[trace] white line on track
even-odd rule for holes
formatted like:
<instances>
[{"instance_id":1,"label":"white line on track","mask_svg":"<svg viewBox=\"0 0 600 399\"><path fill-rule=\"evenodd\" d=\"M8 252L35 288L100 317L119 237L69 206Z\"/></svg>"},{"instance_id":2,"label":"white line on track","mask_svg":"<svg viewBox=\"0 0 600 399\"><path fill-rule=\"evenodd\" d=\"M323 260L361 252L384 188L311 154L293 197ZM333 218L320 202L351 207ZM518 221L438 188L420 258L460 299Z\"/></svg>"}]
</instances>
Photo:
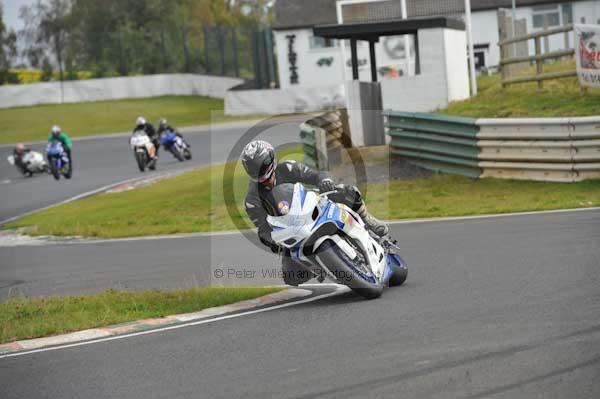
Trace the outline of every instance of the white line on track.
<instances>
[{"instance_id":1,"label":"white line on track","mask_svg":"<svg viewBox=\"0 0 600 399\"><path fill-rule=\"evenodd\" d=\"M342 294L349 291L349 288L338 284L320 284L316 285L313 284L309 285L301 285L300 288L319 287L332 287L336 289L332 292L301 300L281 304L245 312L222 316L211 319L192 322L143 331L116 336L103 338L82 342L32 350L0 355L0 359L15 357L38 353L83 346L99 343L124 339L139 336L146 335L193 326L201 325L239 317L262 313L308 303Z\"/></svg>"}]
</instances>

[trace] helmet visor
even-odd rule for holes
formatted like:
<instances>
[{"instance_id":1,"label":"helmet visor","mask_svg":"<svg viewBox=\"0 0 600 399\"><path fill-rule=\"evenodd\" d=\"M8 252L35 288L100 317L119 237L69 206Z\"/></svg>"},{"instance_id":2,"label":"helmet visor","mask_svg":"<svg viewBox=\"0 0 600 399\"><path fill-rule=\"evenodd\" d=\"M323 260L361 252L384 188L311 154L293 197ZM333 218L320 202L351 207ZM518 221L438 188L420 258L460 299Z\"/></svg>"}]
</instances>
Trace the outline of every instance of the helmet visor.
<instances>
[{"instance_id":1,"label":"helmet visor","mask_svg":"<svg viewBox=\"0 0 600 399\"><path fill-rule=\"evenodd\" d=\"M273 160L268 168L260 175L259 174L258 181L259 183L263 183L269 180L272 176L273 175L276 168L276 160L273 159Z\"/></svg>"}]
</instances>

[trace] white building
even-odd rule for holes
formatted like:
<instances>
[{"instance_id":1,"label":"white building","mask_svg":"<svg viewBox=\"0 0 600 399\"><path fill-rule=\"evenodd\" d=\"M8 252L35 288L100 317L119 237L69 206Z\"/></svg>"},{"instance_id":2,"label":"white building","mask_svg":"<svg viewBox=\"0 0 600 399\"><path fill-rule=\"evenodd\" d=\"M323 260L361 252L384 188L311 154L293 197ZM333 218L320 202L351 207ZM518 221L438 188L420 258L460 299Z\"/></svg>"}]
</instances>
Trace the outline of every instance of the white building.
<instances>
[{"instance_id":1,"label":"white building","mask_svg":"<svg viewBox=\"0 0 600 399\"><path fill-rule=\"evenodd\" d=\"M276 21L274 32L280 84L281 88L332 86L351 79L349 46L337 41L332 41L313 36L312 27L319 25L339 23L335 0L276 0ZM546 23L550 28L571 23L600 24L600 0L566 1L538 0L517 0L516 20L525 19L528 32L541 31ZM511 8L511 0L471 0L473 35L477 68L497 66L500 60L498 18L498 8ZM380 80L393 79L406 74L411 75L415 73L415 49L414 36L409 36L409 58L407 59L403 37L390 36L383 39L376 45L378 76ZM349 6L342 15L346 22L354 22L401 17L400 0L384 0L373 3L353 5L354 9ZM464 0L407 0L408 17L443 15L463 16ZM543 45L543 51L554 51L574 46L572 36L566 39L563 34L551 36ZM361 61L360 80L370 81L369 52L368 44L359 44L358 55ZM530 41L530 54L533 54L533 42Z\"/></svg>"}]
</instances>

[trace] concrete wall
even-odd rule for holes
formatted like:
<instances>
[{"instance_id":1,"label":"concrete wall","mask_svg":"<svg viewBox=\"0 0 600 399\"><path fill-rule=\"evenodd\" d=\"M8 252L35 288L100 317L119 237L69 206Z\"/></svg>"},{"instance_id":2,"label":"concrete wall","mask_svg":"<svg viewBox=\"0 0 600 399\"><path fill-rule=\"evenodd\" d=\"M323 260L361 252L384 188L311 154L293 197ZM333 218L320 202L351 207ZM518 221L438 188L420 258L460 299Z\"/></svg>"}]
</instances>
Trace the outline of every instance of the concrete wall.
<instances>
[{"instance_id":1,"label":"concrete wall","mask_svg":"<svg viewBox=\"0 0 600 399\"><path fill-rule=\"evenodd\" d=\"M381 83L384 109L393 109L411 112L426 112L445 107L451 101L469 98L469 85L466 52L461 51L466 47L466 32L460 31L438 28L419 31L419 50L421 71L419 75L390 80L386 80Z\"/></svg>"},{"instance_id":2,"label":"concrete wall","mask_svg":"<svg viewBox=\"0 0 600 399\"><path fill-rule=\"evenodd\" d=\"M230 115L273 114L280 114L298 112L312 112L329 109L345 107L345 91L343 84L311 88L294 88L267 90L250 90L228 91L225 98L225 114Z\"/></svg>"},{"instance_id":3,"label":"concrete wall","mask_svg":"<svg viewBox=\"0 0 600 399\"><path fill-rule=\"evenodd\" d=\"M310 49L309 43L312 33L312 29L301 29L297 30L274 31L280 86L284 89L298 87L307 88L334 85L343 83L342 53L340 47L316 49ZM294 40L293 49L297 56L296 62L298 78L298 84L292 84L290 78L291 74L289 56L289 41L288 36L295 36ZM321 59L332 60L328 66L326 63L321 62L322 66L317 65Z\"/></svg>"},{"instance_id":4,"label":"concrete wall","mask_svg":"<svg viewBox=\"0 0 600 399\"><path fill-rule=\"evenodd\" d=\"M310 41L313 34L311 29L299 29L295 30L274 31L277 60L281 88L300 87L318 87L341 83L352 78L351 66L349 64L351 57L349 44L345 44L345 50L342 49L341 41L336 41L336 47L320 48L310 48ZM378 72L383 72L382 68L392 67L398 70L405 69L406 63L404 49L404 42L402 36L381 37L380 43L375 44ZM357 44L358 58L365 63L359 66L359 76L361 81L371 81L371 74L369 61L369 44L360 40ZM288 36L294 36L293 52L297 54L296 63L298 78L297 85L290 81L290 50ZM415 67L413 38L409 37L411 58L408 73L413 76ZM387 74L379 74L379 80L391 79Z\"/></svg>"},{"instance_id":5,"label":"concrete wall","mask_svg":"<svg viewBox=\"0 0 600 399\"><path fill-rule=\"evenodd\" d=\"M349 45L346 46L345 57L342 56L342 46L338 43L337 47L318 49L310 49L309 42L312 33L312 29L299 29L295 30L274 31L277 50L277 59L282 87L297 86L290 83L289 78L288 45L286 35L296 35L295 50L298 56L297 62L299 78L298 86L312 87L344 82L344 61L350 60L350 52ZM486 66L498 66L500 60L497 14L496 9L472 12L473 37L475 45L488 45L488 49L475 49L484 53ZM561 24L565 24L560 4L572 4L573 10L573 21L581 24L584 18L587 24L600 24L600 0L566 2L558 4ZM383 38L376 46L378 67L389 65L396 65L403 69L406 59L399 57L400 52L394 52L400 41L399 37ZM542 30L538 28L533 28L533 7L517 7L517 19L525 19L527 24L527 31L532 32ZM564 35L555 35L549 38L549 48L551 52L565 48ZM367 64L359 68L360 80L370 81L370 68ZM368 60L368 45L359 43L358 51L359 59L363 58ZM333 58L331 66L318 66L317 62L323 58ZM414 45L411 38L411 48L410 71L414 71ZM529 40L529 54L534 55L534 42ZM346 66L346 78L350 80L351 74L350 67ZM571 33L568 46L573 47L573 38Z\"/></svg>"},{"instance_id":6,"label":"concrete wall","mask_svg":"<svg viewBox=\"0 0 600 399\"><path fill-rule=\"evenodd\" d=\"M227 90L242 83L242 79L223 77L188 74L165 74L130 77L123 77L63 82L63 98L61 102L61 82L56 82L20 85L0 86L0 108L5 108L41 104L66 103L133 98L152 97L166 95L200 95L223 99Z\"/></svg>"},{"instance_id":7,"label":"concrete wall","mask_svg":"<svg viewBox=\"0 0 600 399\"><path fill-rule=\"evenodd\" d=\"M444 29L444 51L446 66L445 64L447 87L447 102L464 100L470 97L469 67L467 59L462 51L467 47L467 43L466 32L457 30Z\"/></svg>"}]
</instances>

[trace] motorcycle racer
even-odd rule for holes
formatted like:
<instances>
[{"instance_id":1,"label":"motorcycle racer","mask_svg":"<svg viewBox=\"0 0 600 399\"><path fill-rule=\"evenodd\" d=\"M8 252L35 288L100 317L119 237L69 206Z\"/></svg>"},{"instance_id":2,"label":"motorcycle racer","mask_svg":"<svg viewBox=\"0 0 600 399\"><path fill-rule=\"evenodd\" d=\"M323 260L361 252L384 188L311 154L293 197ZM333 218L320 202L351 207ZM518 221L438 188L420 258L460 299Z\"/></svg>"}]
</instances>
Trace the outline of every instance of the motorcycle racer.
<instances>
[{"instance_id":1,"label":"motorcycle racer","mask_svg":"<svg viewBox=\"0 0 600 399\"><path fill-rule=\"evenodd\" d=\"M49 144L50 143L58 140L62 144L72 168L72 154L71 156L72 148L72 141L68 135L64 132L62 130L59 125L54 125L51 130L51 134L48 139ZM48 156L48 163L52 162Z\"/></svg>"},{"instance_id":2,"label":"motorcycle racer","mask_svg":"<svg viewBox=\"0 0 600 399\"><path fill-rule=\"evenodd\" d=\"M245 200L245 208L248 215L257 228L260 241L274 252L279 252L281 248L272 240L271 233L272 229L267 220L267 205L266 198L271 189L277 185L287 183L302 183L317 186L322 193L336 191L330 198L336 202L345 204L359 214L365 223L366 227L380 237L386 236L390 229L386 224L378 220L368 213L360 192L357 187L346 185L336 185L328 174L316 171L303 164L292 161L285 161L278 163L273 146L266 141L256 140L246 145L241 155L242 164L250 178L248 190ZM288 256L283 256L282 261L282 270L285 284L296 286L308 280L314 276L298 265Z\"/></svg>"},{"instance_id":3,"label":"motorcycle racer","mask_svg":"<svg viewBox=\"0 0 600 399\"><path fill-rule=\"evenodd\" d=\"M160 134L156 130L152 124L148 123L144 117L141 116L137 118L135 127L132 132L132 134L140 130L145 132L153 143L155 147L155 157L158 157L159 148L160 146Z\"/></svg>"},{"instance_id":4,"label":"motorcycle racer","mask_svg":"<svg viewBox=\"0 0 600 399\"><path fill-rule=\"evenodd\" d=\"M14 160L15 165L23 175L27 176L31 176L31 171L30 173L27 168L28 164L23 161L24 156L32 150L27 148L22 143L18 143L13 150L13 154Z\"/></svg>"}]
</instances>

